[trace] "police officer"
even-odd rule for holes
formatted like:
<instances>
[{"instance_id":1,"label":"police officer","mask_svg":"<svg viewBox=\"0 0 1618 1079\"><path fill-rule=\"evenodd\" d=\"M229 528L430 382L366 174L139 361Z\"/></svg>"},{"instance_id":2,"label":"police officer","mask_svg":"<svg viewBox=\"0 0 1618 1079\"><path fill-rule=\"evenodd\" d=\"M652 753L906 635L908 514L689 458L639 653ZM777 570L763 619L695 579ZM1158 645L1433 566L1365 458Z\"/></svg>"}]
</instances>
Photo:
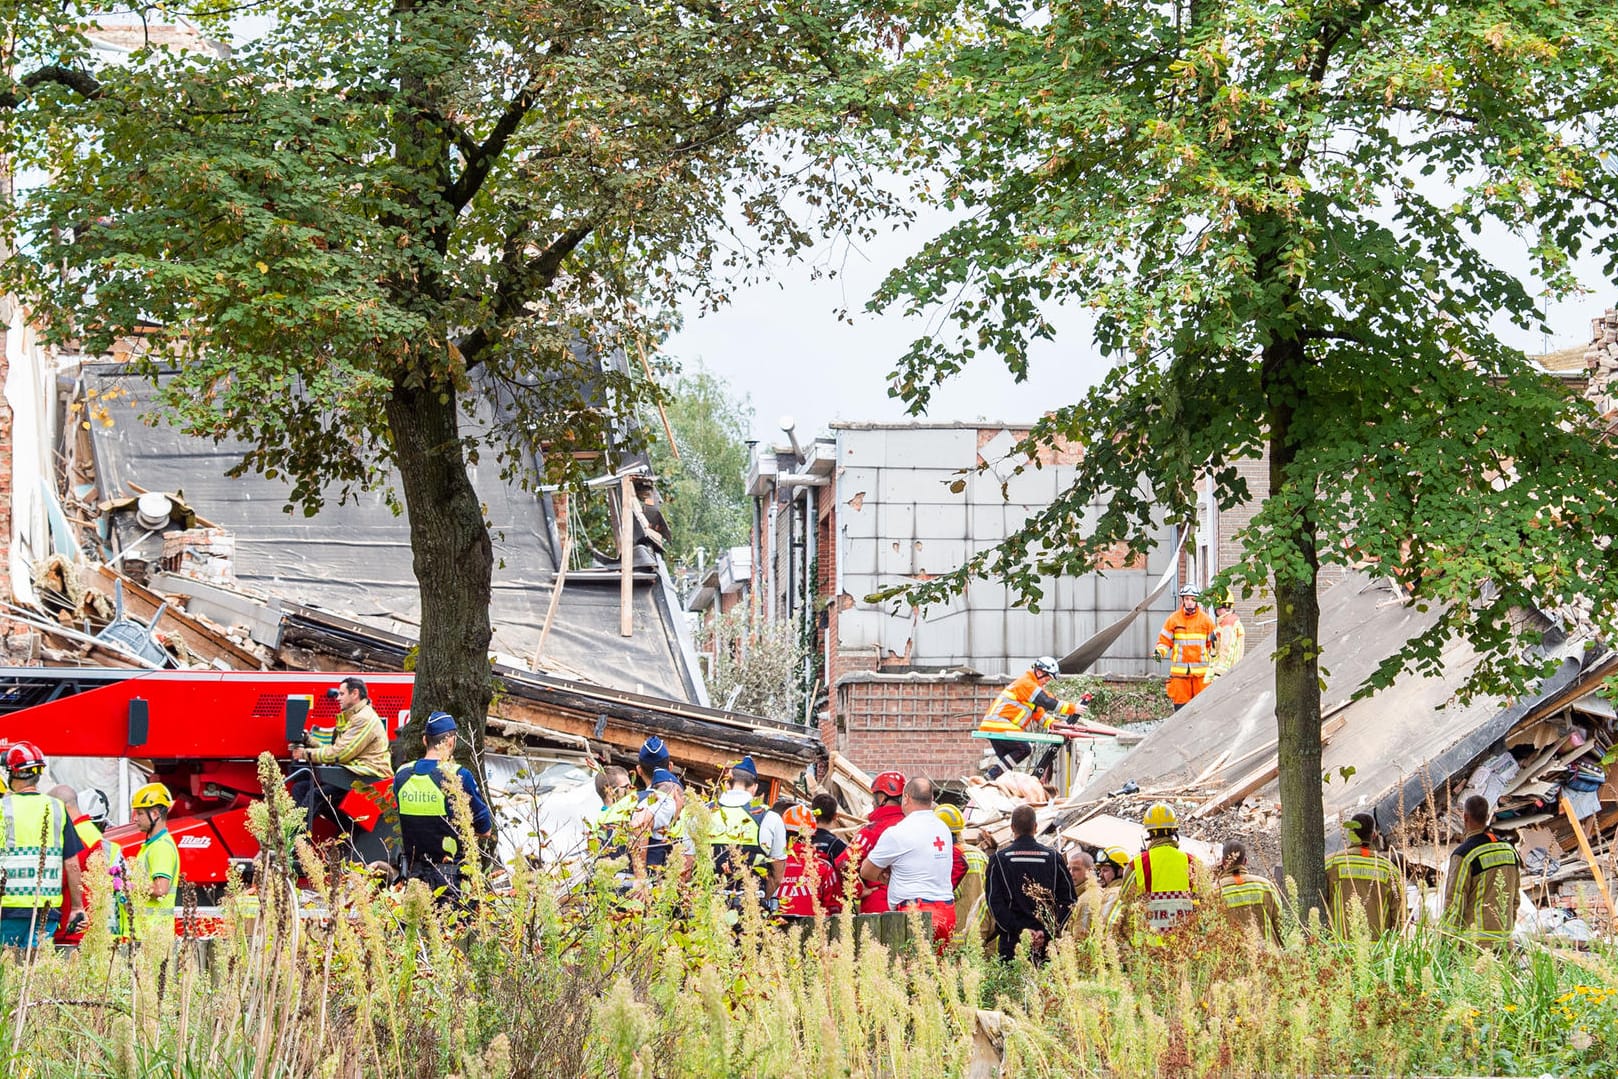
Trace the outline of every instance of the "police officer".
<instances>
[{"instance_id":1,"label":"police officer","mask_svg":"<svg viewBox=\"0 0 1618 1079\"><path fill-rule=\"evenodd\" d=\"M430 714L425 727L425 757L398 770L393 781L398 807L405 877L422 880L437 893L440 903L461 902L460 881L466 856L443 783L458 779L470 805L473 831L482 838L492 832L492 816L478 789L476 779L468 769L451 764L457 741L456 718L442 711Z\"/></svg>"},{"instance_id":2,"label":"police officer","mask_svg":"<svg viewBox=\"0 0 1618 1079\"><path fill-rule=\"evenodd\" d=\"M81 872L77 856L84 844L71 826L63 803L37 789L47 762L41 750L31 742L21 741L9 745L4 759L9 778L7 791L0 801L0 826L3 830L3 848L0 852L0 868L4 873L4 889L0 896L0 945L30 949L51 938L57 927L65 888L73 910L82 912Z\"/></svg>"}]
</instances>

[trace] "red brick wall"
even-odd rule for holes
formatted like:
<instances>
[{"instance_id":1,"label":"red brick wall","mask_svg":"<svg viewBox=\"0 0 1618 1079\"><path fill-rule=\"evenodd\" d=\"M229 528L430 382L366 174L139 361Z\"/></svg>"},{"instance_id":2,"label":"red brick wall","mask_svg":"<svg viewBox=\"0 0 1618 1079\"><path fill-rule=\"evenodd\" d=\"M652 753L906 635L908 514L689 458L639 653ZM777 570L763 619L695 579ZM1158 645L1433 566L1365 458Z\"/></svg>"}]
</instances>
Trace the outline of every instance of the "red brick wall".
<instances>
[{"instance_id":1,"label":"red brick wall","mask_svg":"<svg viewBox=\"0 0 1618 1079\"><path fill-rule=\"evenodd\" d=\"M849 681L836 688L837 724L837 749L854 763L871 774L894 768L908 775L925 775L941 779L975 773L986 743L970 738L978 721L1004 682L943 677L909 680Z\"/></svg>"}]
</instances>

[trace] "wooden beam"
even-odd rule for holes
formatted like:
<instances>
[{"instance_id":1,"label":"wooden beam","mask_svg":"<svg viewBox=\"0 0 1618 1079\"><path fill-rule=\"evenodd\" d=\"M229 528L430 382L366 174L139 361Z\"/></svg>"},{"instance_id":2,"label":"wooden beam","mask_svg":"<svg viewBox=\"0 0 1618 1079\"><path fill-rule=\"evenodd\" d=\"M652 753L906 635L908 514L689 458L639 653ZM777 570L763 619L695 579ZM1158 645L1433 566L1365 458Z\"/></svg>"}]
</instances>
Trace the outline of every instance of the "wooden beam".
<instances>
[{"instance_id":1,"label":"wooden beam","mask_svg":"<svg viewBox=\"0 0 1618 1079\"><path fill-rule=\"evenodd\" d=\"M561 512L557 515L563 520L563 530L561 541L560 563L552 584L552 592L531 666L536 671L540 670L544 650L558 607L567 576L572 550L572 538L571 517L568 511L567 492L558 492L557 498L562 502Z\"/></svg>"},{"instance_id":2,"label":"wooden beam","mask_svg":"<svg viewBox=\"0 0 1618 1079\"><path fill-rule=\"evenodd\" d=\"M176 634L193 654L211 664L221 661L233 669L262 670L264 665L256 655L238 645L223 634L205 625L182 610L171 604L156 628L160 632ZM83 568L79 577L85 587L111 598L115 595L117 581L123 584L125 613L148 622L165 600L116 570L106 566Z\"/></svg>"},{"instance_id":3,"label":"wooden beam","mask_svg":"<svg viewBox=\"0 0 1618 1079\"><path fill-rule=\"evenodd\" d=\"M1575 839L1582 855L1593 875L1594 880L1606 906L1609 918L1609 926L1618 922L1618 909L1590 844L1585 830L1568 798L1565 794L1560 797L1560 807L1573 829Z\"/></svg>"},{"instance_id":4,"label":"wooden beam","mask_svg":"<svg viewBox=\"0 0 1618 1079\"><path fill-rule=\"evenodd\" d=\"M747 754L754 756L760 776L793 782L814 755L813 748L764 733L702 726L680 716L655 714L623 716L605 714L599 705L549 704L507 696L498 701L493 713L502 720L519 722L609 744L628 753L636 752L649 735L656 733L667 743L672 759L683 765L699 765L714 772Z\"/></svg>"}]
</instances>

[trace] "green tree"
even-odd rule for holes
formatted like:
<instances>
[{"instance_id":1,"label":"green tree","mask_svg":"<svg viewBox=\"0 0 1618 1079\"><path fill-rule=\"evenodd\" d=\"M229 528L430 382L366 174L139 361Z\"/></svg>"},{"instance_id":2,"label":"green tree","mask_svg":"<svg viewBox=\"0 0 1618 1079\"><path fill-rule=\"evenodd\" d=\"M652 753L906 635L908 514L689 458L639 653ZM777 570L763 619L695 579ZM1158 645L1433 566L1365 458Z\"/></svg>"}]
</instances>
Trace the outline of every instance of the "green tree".
<instances>
[{"instance_id":1,"label":"green tree","mask_svg":"<svg viewBox=\"0 0 1618 1079\"><path fill-rule=\"evenodd\" d=\"M1208 470L1225 509L1251 497L1231 463L1268 451L1270 492L1245 537L1245 560L1229 577L1248 590L1273 587L1278 619L1276 689L1285 866L1311 902L1323 888L1318 576L1322 564L1378 567L1404 584L1413 605L1443 607L1438 625L1387 659L1364 693L1408 670L1437 670L1445 641L1462 635L1486 652L1472 689L1515 687L1539 669L1509 618L1513 608L1591 603L1597 628L1613 629L1617 461L1592 441L1590 409L1541 377L1490 329L1498 315L1526 328L1543 324L1536 299L1510 262L1521 258L1552 294L1572 291L1571 260L1597 250L1614 270L1618 177L1599 160L1618 140L1618 4L1528 0L1243 0L1050 4L1017 0L917 0L909 22L919 43L888 84L895 117L878 121L924 198L955 211L956 221L885 282L873 303L943 313L897 364L892 391L920 412L934 386L981 352L999 356L1020 377L1032 341L1053 335L1043 306L1066 301L1094 310L1097 343L1116 363L1102 384L1039 422L1020 450L1069 439L1087 449L1073 486L1004 545L910 595L935 602L976 574L1007 578L1034 595L1036 573L1084 572L1115 542L1140 550L1153 518L1191 521L1198 478ZM1083 512L1098 497L1110 500L1099 517Z\"/></svg>"},{"instance_id":2,"label":"green tree","mask_svg":"<svg viewBox=\"0 0 1618 1079\"><path fill-rule=\"evenodd\" d=\"M269 0L253 7L273 28L225 57L140 48L117 66L93 67L83 28L91 7L22 1L8 34L0 95L6 153L51 178L6 210L4 230L21 253L4 265L4 283L35 301L57 339L77 336L93 351L138 327L148 327L147 374L160 375L167 419L198 435L241 438L253 447L240 466L290 479L292 502L308 508L377 482L384 467L396 468L423 602L417 698L475 720L479 741L491 691L487 662L492 543L467 467L485 453L516 469L522 444L545 446L549 480L568 479L575 448L603 448L611 418L632 413L647 397L646 383L595 370L586 354L642 339L681 296L722 304L724 277L756 264L720 225L737 212L772 258L810 243L815 225L867 209L859 177L822 167L836 140L835 115L820 130L813 119L866 60L864 6L849 0L698 2L630 0ZM469 423L475 380L497 388L511 420L497 427ZM189 13L220 35L236 5L205 3Z\"/></svg>"},{"instance_id":3,"label":"green tree","mask_svg":"<svg viewBox=\"0 0 1618 1079\"><path fill-rule=\"evenodd\" d=\"M728 547L746 543L750 532L749 504L743 481L749 464L747 443L754 412L746 398L737 399L724 379L700 365L677 380L669 392L665 410L678 454L677 458L664 437L653 445L651 454L664 498L662 509L671 533L669 562L682 567L694 564L698 548L704 550L710 562Z\"/></svg>"}]
</instances>

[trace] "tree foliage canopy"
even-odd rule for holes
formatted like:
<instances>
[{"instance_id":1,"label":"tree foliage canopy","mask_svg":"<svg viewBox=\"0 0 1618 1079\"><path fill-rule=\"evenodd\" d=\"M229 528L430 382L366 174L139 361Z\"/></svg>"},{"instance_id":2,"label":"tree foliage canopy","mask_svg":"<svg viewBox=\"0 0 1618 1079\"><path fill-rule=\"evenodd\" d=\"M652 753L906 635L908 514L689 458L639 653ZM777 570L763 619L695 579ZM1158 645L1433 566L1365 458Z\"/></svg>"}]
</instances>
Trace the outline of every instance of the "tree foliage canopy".
<instances>
[{"instance_id":1,"label":"tree foliage canopy","mask_svg":"<svg viewBox=\"0 0 1618 1079\"><path fill-rule=\"evenodd\" d=\"M912 588L913 598L936 601L977 573L1007 578L1030 595L1041 573L1086 571L1114 543L1140 549L1154 517L1191 521L1200 477L1211 472L1224 509L1252 497L1231 463L1269 452L1272 489L1245 537L1245 561L1230 574L1250 589L1275 585L1279 618L1277 700L1283 747L1282 798L1314 834L1287 845L1287 866L1303 874L1319 852L1319 775L1306 775L1319 757L1316 574L1321 564L1379 567L1400 579L1414 603L1446 605L1446 617L1382 666L1376 685L1409 668L1436 668L1444 641L1463 634L1487 651L1478 685L1515 685L1534 668L1508 630L1513 607L1579 605L1606 631L1614 626L1615 457L1593 441L1586 407L1541 376L1491 329L1500 316L1526 328L1543 321L1525 267L1553 294L1571 290L1573 259L1598 251L1617 270L1618 175L1601 160L1618 142L1618 4L1503 0L1442 4L1416 0L1119 0L1083 5L1005 0L919 0L910 10L920 41L887 84L896 121L879 124L923 195L958 218L886 281L874 303L948 315L897 363L892 390L919 412L937 384L983 353L1024 372L1030 343L1053 334L1042 312L1052 303L1085 304L1095 312L1097 344L1117 362L1101 385L1040 421L1020 450L1067 439L1087 450L1073 486L1000 549L975 556L958 573Z\"/></svg>"},{"instance_id":2,"label":"tree foliage canopy","mask_svg":"<svg viewBox=\"0 0 1618 1079\"><path fill-rule=\"evenodd\" d=\"M725 380L700 365L682 374L669 390L666 412L678 458L664 439L657 442L651 452L664 498L663 513L671 531L668 559L677 566L693 566L699 548L711 564L726 548L747 543L750 529L749 504L742 482L749 463L747 444L754 410L746 399L737 399Z\"/></svg>"}]
</instances>

